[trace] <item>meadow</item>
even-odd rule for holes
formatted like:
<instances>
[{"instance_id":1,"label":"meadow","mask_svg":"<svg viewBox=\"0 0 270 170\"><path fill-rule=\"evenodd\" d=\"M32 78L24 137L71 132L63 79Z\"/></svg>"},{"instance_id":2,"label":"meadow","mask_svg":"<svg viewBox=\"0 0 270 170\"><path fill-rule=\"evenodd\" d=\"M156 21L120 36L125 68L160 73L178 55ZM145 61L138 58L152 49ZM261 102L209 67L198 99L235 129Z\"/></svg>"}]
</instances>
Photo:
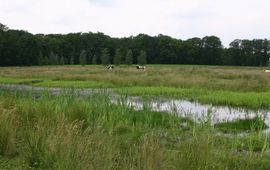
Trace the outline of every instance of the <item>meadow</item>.
<instances>
[{"instance_id":1,"label":"meadow","mask_svg":"<svg viewBox=\"0 0 270 170\"><path fill-rule=\"evenodd\" d=\"M212 127L210 120L203 123L197 123L185 118L177 117L176 115L159 112L153 112L146 107L137 111L125 105L112 104L108 98L109 93L94 93L88 96L77 96L69 92L56 96L46 92L36 95L31 92L7 91L1 90L0 95L0 169L68 169L72 170L81 169L181 169L270 169L269 137L263 134L264 125L261 120L239 121L226 124L222 123ZM244 135L237 135L236 129L242 132L250 131Z\"/></svg>"},{"instance_id":2,"label":"meadow","mask_svg":"<svg viewBox=\"0 0 270 170\"><path fill-rule=\"evenodd\" d=\"M48 91L16 91L12 89L0 90L0 169L121 169L256 169L270 169L270 139L264 130L268 127L260 116L249 120L239 120L232 122L217 123L213 126L209 117L204 122L195 122L189 118L181 117L174 113L154 112L147 105L147 100L155 97L183 99L216 105L223 105L253 109L270 109L270 74L262 72L266 68L252 67L239 67L160 65L149 65L146 70L138 70L133 66L119 66L112 70L108 70L103 66L53 66L31 67L0 67L0 84L14 84L47 87L57 87L70 89L58 95L52 94ZM129 95L145 97L145 105L141 110L137 110L125 104ZM87 95L77 95L72 89L79 88L108 89L112 91L97 91ZM109 97L115 93L120 95L120 104L112 103Z\"/></svg>"},{"instance_id":3,"label":"meadow","mask_svg":"<svg viewBox=\"0 0 270 170\"><path fill-rule=\"evenodd\" d=\"M0 68L0 83L13 84L26 84L35 86L50 87L77 88L108 88L119 94L124 94L140 96L162 96L183 99L205 103L210 103L216 105L226 105L236 107L243 107L253 109L270 109L270 74L263 71L268 68L258 67L236 67L177 65L149 65L146 70L138 70L133 66L118 66L113 70L108 70L103 66L53 66L31 67L6 67Z\"/></svg>"}]
</instances>

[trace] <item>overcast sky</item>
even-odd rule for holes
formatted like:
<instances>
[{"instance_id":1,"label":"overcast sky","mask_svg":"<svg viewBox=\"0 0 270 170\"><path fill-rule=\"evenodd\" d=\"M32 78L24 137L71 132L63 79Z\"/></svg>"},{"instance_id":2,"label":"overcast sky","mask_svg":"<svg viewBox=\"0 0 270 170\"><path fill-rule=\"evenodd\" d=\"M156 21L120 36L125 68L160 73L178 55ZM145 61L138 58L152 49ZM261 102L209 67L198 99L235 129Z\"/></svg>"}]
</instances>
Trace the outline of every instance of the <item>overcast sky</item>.
<instances>
[{"instance_id":1,"label":"overcast sky","mask_svg":"<svg viewBox=\"0 0 270 170\"><path fill-rule=\"evenodd\" d=\"M82 32L102 32L113 37L125 37L142 33L148 34L153 36L160 34L168 35L183 40L194 37L203 37L207 35L215 35L221 38L225 46L235 39L239 38L242 39L266 38L270 39L270 0L0 0L0 22L12 29L21 29L26 30L32 33L59 33Z\"/></svg>"}]
</instances>

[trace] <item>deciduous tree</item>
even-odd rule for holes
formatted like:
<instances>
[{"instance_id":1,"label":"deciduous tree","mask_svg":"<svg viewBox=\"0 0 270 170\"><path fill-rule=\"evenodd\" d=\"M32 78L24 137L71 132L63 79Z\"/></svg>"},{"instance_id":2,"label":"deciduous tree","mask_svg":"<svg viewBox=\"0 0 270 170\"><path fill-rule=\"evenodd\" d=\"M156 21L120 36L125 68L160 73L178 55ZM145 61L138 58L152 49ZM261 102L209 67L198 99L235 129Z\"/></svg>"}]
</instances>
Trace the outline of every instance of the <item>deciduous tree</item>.
<instances>
[{"instance_id":1,"label":"deciduous tree","mask_svg":"<svg viewBox=\"0 0 270 170\"><path fill-rule=\"evenodd\" d=\"M133 63L133 55L132 50L127 50L127 52L125 56L125 64L128 65L132 65Z\"/></svg>"},{"instance_id":2,"label":"deciduous tree","mask_svg":"<svg viewBox=\"0 0 270 170\"><path fill-rule=\"evenodd\" d=\"M106 65L110 64L110 56L107 48L104 48L101 53L101 63L102 65Z\"/></svg>"},{"instance_id":3,"label":"deciduous tree","mask_svg":"<svg viewBox=\"0 0 270 170\"><path fill-rule=\"evenodd\" d=\"M121 49L117 48L119 49L116 49L115 53L114 58L113 60L115 65L119 65L122 64L122 54Z\"/></svg>"},{"instance_id":4,"label":"deciduous tree","mask_svg":"<svg viewBox=\"0 0 270 170\"><path fill-rule=\"evenodd\" d=\"M82 50L80 54L79 61L80 65L86 65L87 63L87 54L85 50Z\"/></svg>"},{"instance_id":5,"label":"deciduous tree","mask_svg":"<svg viewBox=\"0 0 270 170\"><path fill-rule=\"evenodd\" d=\"M141 50L139 55L137 61L139 65L146 65L147 61L147 55L145 51Z\"/></svg>"}]
</instances>

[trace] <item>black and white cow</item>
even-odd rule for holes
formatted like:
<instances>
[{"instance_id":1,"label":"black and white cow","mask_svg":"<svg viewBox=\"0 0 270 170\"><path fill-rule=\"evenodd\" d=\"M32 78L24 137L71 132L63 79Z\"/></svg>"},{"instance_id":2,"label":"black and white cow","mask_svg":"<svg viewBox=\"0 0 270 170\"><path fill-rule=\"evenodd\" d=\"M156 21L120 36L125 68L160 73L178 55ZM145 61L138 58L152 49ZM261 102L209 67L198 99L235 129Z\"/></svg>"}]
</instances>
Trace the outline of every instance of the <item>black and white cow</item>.
<instances>
[{"instance_id":1,"label":"black and white cow","mask_svg":"<svg viewBox=\"0 0 270 170\"><path fill-rule=\"evenodd\" d=\"M114 66L113 65L109 65L108 64L107 69L110 70L114 69Z\"/></svg>"},{"instance_id":2,"label":"black and white cow","mask_svg":"<svg viewBox=\"0 0 270 170\"><path fill-rule=\"evenodd\" d=\"M147 68L144 66L137 65L136 68L139 69L143 69L143 70Z\"/></svg>"}]
</instances>

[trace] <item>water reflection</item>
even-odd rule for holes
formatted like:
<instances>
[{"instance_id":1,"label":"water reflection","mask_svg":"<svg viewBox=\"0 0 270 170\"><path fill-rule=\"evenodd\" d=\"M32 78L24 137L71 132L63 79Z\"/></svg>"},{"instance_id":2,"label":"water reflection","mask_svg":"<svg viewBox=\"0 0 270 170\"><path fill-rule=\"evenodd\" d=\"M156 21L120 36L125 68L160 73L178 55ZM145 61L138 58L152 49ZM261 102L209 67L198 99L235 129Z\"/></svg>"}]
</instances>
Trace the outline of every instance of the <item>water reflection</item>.
<instances>
[{"instance_id":1,"label":"water reflection","mask_svg":"<svg viewBox=\"0 0 270 170\"><path fill-rule=\"evenodd\" d=\"M111 94L111 102L115 104L124 104L132 107L137 110L143 109L143 107L147 107L153 111L157 111L168 112L183 117L188 117L194 120L199 122L207 120L209 115L212 124L223 122L229 122L234 121L238 119L251 119L257 116L264 118L264 121L267 126L270 127L270 111L261 110L255 111L250 110L241 108L234 108L223 106L214 106L210 104L202 104L185 100L180 100L160 98L154 99L144 100L140 97L122 97L118 95L113 94L111 89L74 89L52 88L36 87L24 85L0 85L0 89L6 89L16 91L16 90L23 91L33 91L38 93L46 91L53 95L58 95L64 92L70 92L74 93L78 96L84 95L88 95L99 92Z\"/></svg>"},{"instance_id":2,"label":"water reflection","mask_svg":"<svg viewBox=\"0 0 270 170\"><path fill-rule=\"evenodd\" d=\"M143 109L143 107L147 107L152 110L155 111L168 112L177 115L181 117L188 117L198 122L205 121L210 117L212 124L223 122L229 122L234 121L238 119L250 119L254 118L258 116L264 119L266 125L269 127L270 123L270 112L264 110L254 111L246 109L240 108L234 108L223 106L214 106L210 104L201 104L197 102L193 102L185 100L165 99L164 98L160 99L151 99L150 101L146 101L138 97L128 97L125 103L121 100L112 99L112 102L116 104L125 104L137 110Z\"/></svg>"}]
</instances>

